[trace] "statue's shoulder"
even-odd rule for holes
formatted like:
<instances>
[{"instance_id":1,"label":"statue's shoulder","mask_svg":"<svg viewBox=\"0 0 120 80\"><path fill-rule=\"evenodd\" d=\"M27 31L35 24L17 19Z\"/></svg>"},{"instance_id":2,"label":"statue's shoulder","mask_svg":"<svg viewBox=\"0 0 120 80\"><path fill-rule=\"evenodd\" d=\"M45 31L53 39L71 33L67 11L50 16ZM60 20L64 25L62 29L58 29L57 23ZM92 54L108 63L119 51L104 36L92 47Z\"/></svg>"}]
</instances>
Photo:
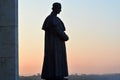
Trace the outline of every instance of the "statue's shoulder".
<instances>
[{"instance_id":1,"label":"statue's shoulder","mask_svg":"<svg viewBox=\"0 0 120 80\"><path fill-rule=\"evenodd\" d=\"M52 15L48 15L47 18L49 19L53 19L58 17Z\"/></svg>"},{"instance_id":2,"label":"statue's shoulder","mask_svg":"<svg viewBox=\"0 0 120 80\"><path fill-rule=\"evenodd\" d=\"M58 21L58 18L56 16L50 15L48 17L47 15L46 21L47 21L52 23Z\"/></svg>"},{"instance_id":3,"label":"statue's shoulder","mask_svg":"<svg viewBox=\"0 0 120 80\"><path fill-rule=\"evenodd\" d=\"M50 15L46 17L45 22L50 22L54 19L53 16Z\"/></svg>"}]
</instances>

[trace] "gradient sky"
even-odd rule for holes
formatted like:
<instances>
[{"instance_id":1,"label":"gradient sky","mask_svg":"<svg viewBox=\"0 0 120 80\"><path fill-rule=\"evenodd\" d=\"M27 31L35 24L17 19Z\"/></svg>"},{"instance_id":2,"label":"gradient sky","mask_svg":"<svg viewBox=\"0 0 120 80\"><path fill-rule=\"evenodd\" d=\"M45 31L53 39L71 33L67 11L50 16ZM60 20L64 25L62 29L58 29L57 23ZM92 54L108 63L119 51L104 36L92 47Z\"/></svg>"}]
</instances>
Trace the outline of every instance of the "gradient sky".
<instances>
[{"instance_id":1,"label":"gradient sky","mask_svg":"<svg viewBox=\"0 0 120 80\"><path fill-rule=\"evenodd\" d=\"M52 3L56 2L60 2L62 5L62 12L58 15L62 20L65 24L67 31L65 32L69 35L70 39L68 42L66 42L69 71L70 74L76 74L74 73L81 74L97 74L116 73L120 73L120 0L19 0L19 71L20 75L31 75L39 73L41 73L44 54L44 31L41 30L42 25L45 18L49 15L51 11Z\"/></svg>"}]
</instances>

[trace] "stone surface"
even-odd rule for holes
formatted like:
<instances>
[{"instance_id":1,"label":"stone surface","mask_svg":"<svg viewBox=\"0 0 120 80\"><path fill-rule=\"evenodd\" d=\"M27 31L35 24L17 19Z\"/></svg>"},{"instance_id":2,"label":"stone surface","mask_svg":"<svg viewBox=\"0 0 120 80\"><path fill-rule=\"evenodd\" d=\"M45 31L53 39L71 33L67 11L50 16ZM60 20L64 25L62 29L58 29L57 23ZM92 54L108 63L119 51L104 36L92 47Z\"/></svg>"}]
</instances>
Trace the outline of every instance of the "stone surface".
<instances>
[{"instance_id":1,"label":"stone surface","mask_svg":"<svg viewBox=\"0 0 120 80\"><path fill-rule=\"evenodd\" d=\"M0 80L18 80L18 0L0 0Z\"/></svg>"}]
</instances>

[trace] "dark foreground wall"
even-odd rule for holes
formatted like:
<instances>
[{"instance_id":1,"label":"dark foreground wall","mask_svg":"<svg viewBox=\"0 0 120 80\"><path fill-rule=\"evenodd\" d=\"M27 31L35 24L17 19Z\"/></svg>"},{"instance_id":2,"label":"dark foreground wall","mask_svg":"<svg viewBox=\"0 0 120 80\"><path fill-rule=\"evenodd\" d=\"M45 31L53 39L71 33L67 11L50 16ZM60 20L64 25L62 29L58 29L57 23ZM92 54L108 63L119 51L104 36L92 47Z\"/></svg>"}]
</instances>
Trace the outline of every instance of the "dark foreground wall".
<instances>
[{"instance_id":1,"label":"dark foreground wall","mask_svg":"<svg viewBox=\"0 0 120 80\"><path fill-rule=\"evenodd\" d=\"M0 0L0 80L18 80L18 0Z\"/></svg>"}]
</instances>

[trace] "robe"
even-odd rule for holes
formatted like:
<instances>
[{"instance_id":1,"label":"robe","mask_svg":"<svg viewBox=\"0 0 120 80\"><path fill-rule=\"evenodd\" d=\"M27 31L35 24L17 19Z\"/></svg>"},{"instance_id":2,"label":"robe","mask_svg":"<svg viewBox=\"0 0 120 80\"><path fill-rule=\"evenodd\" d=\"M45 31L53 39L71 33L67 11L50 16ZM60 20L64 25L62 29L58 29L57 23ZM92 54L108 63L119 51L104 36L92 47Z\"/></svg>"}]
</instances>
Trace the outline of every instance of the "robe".
<instances>
[{"instance_id":1,"label":"robe","mask_svg":"<svg viewBox=\"0 0 120 80\"><path fill-rule=\"evenodd\" d=\"M65 27L62 21L56 16L51 14L51 15L48 16L45 20L43 24L43 27L42 28L45 32L45 39L44 54L44 58L43 67L42 69L41 78L45 79L52 78L60 77L64 77L68 76L68 70L67 61L66 50L65 41L69 40L68 39L68 38L67 34L63 31L65 31Z\"/></svg>"}]
</instances>

